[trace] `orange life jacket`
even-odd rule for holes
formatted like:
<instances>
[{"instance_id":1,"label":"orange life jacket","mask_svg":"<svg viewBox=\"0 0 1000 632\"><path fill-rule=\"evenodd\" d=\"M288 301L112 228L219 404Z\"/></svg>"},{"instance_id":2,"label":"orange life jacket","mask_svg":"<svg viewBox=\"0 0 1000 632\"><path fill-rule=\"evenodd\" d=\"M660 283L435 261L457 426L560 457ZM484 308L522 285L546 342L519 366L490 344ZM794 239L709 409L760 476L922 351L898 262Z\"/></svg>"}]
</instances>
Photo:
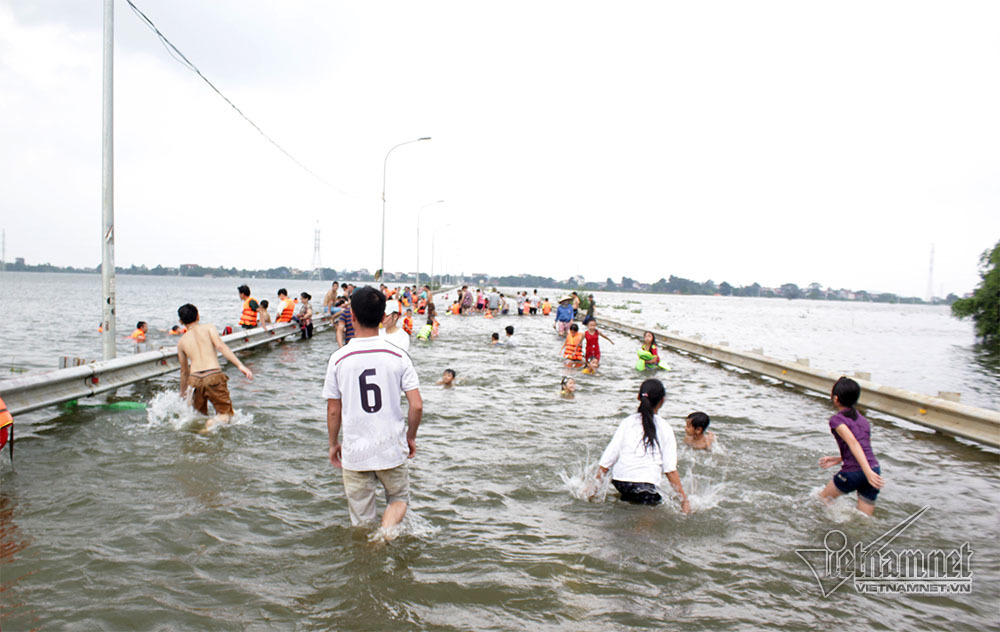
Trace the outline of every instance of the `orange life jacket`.
<instances>
[{"instance_id":1,"label":"orange life jacket","mask_svg":"<svg viewBox=\"0 0 1000 632\"><path fill-rule=\"evenodd\" d=\"M547 301L543 303L541 308L542 310L543 315L549 315L551 311L551 304Z\"/></svg>"},{"instance_id":2,"label":"orange life jacket","mask_svg":"<svg viewBox=\"0 0 1000 632\"><path fill-rule=\"evenodd\" d=\"M293 316L294 316L295 304L294 300L287 298L281 302L281 310L277 316L276 323L290 322Z\"/></svg>"},{"instance_id":3,"label":"orange life jacket","mask_svg":"<svg viewBox=\"0 0 1000 632\"><path fill-rule=\"evenodd\" d=\"M566 359L574 361L579 361L583 360L583 352L582 347L583 333L579 332L575 334L570 331L567 335L564 347L564 355Z\"/></svg>"},{"instance_id":4,"label":"orange life jacket","mask_svg":"<svg viewBox=\"0 0 1000 632\"><path fill-rule=\"evenodd\" d=\"M488 309L487 309L484 314L485 319L486 318L490 318L490 319L494 318L493 313Z\"/></svg>"},{"instance_id":5,"label":"orange life jacket","mask_svg":"<svg viewBox=\"0 0 1000 632\"><path fill-rule=\"evenodd\" d=\"M404 317L402 327L405 332L409 335L412 334L413 328L413 321L411 317Z\"/></svg>"},{"instance_id":6,"label":"orange life jacket","mask_svg":"<svg viewBox=\"0 0 1000 632\"><path fill-rule=\"evenodd\" d=\"M11 444L10 451L11 460L13 460L13 417L0 397L0 449L7 443L9 436Z\"/></svg>"},{"instance_id":7,"label":"orange life jacket","mask_svg":"<svg viewBox=\"0 0 1000 632\"><path fill-rule=\"evenodd\" d=\"M422 314L426 312L427 303L426 299L420 298L417 304L417 313Z\"/></svg>"},{"instance_id":8,"label":"orange life jacket","mask_svg":"<svg viewBox=\"0 0 1000 632\"><path fill-rule=\"evenodd\" d=\"M13 418L11 414L8 410L2 398L0 398L0 428L4 428L8 426L13 424Z\"/></svg>"},{"instance_id":9,"label":"orange life jacket","mask_svg":"<svg viewBox=\"0 0 1000 632\"><path fill-rule=\"evenodd\" d=\"M251 309L250 304L251 301L257 302L253 297L249 297L244 302L241 316L239 322L239 326L247 326L254 327L257 325L258 315L256 310Z\"/></svg>"},{"instance_id":10,"label":"orange life jacket","mask_svg":"<svg viewBox=\"0 0 1000 632\"><path fill-rule=\"evenodd\" d=\"M146 334L140 328L136 328L133 332L129 337L130 338L135 339L137 343L142 343L146 341Z\"/></svg>"},{"instance_id":11,"label":"orange life jacket","mask_svg":"<svg viewBox=\"0 0 1000 632\"><path fill-rule=\"evenodd\" d=\"M453 303L450 308L452 313L456 315L459 315L461 311L461 306L457 303Z\"/></svg>"}]
</instances>

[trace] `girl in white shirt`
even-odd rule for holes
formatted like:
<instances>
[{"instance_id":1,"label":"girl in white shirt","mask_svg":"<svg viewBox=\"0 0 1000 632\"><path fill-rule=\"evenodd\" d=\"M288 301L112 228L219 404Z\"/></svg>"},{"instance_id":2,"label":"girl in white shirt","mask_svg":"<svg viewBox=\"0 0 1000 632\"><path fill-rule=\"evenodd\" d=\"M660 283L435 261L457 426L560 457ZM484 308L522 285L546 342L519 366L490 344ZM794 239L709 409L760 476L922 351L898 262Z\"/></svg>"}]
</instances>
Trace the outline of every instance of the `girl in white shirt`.
<instances>
[{"instance_id":1,"label":"girl in white shirt","mask_svg":"<svg viewBox=\"0 0 1000 632\"><path fill-rule=\"evenodd\" d=\"M640 387L638 412L623 420L601 457L597 477L598 485L610 469L612 485L619 491L622 500L636 504L657 505L664 501L657 487L664 474L681 499L681 509L685 514L690 512L690 505L682 486L676 466L676 442L671 428L657 415L665 396L665 388L658 379L646 379Z\"/></svg>"}]
</instances>

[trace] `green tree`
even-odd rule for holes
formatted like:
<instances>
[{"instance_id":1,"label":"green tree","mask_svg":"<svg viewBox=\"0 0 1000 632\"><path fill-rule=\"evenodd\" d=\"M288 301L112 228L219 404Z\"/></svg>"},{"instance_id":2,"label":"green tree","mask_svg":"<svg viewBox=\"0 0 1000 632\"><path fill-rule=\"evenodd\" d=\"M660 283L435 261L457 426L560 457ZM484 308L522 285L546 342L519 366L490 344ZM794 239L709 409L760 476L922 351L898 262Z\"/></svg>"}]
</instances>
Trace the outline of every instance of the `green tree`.
<instances>
[{"instance_id":1,"label":"green tree","mask_svg":"<svg viewBox=\"0 0 1000 632\"><path fill-rule=\"evenodd\" d=\"M795 283L786 283L781 286L781 296L790 299L797 299L803 296L801 289Z\"/></svg>"},{"instance_id":2,"label":"green tree","mask_svg":"<svg viewBox=\"0 0 1000 632\"><path fill-rule=\"evenodd\" d=\"M1000 341L1000 240L992 249L983 252L980 258L980 272L982 280L970 298L960 299L952 304L952 315L961 319L971 317L975 324L976 334L988 342L995 342Z\"/></svg>"}]
</instances>

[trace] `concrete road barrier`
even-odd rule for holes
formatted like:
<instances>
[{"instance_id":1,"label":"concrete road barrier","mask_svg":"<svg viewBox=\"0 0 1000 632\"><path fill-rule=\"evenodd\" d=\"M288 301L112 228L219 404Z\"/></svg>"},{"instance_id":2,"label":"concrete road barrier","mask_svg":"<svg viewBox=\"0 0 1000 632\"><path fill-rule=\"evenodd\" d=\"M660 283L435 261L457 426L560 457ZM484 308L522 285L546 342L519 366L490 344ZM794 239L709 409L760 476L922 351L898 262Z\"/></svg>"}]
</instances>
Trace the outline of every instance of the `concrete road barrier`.
<instances>
[{"instance_id":1,"label":"concrete road barrier","mask_svg":"<svg viewBox=\"0 0 1000 632\"><path fill-rule=\"evenodd\" d=\"M870 374L860 373L853 377L863 389L859 405L934 429L945 434L966 438L994 447L1000 447L1000 412L966 405L953 401L957 394L949 393L944 397L937 397L897 388L879 385L870 380ZM792 385L828 395L834 383L841 375L810 367L808 359L799 359L794 362L787 362L765 356L759 349L753 352L737 351L725 346L709 344L698 339L685 338L654 330L658 346L708 359L759 375L771 377ZM603 326L641 339L645 330L604 318L598 318Z\"/></svg>"},{"instance_id":2,"label":"concrete road barrier","mask_svg":"<svg viewBox=\"0 0 1000 632\"><path fill-rule=\"evenodd\" d=\"M96 395L178 370L179 364L175 345L171 347L63 369L0 381L0 394L12 414L16 415L73 400ZM247 350L297 335L301 332L298 323L283 323L265 328L241 330L221 338L234 352ZM313 319L315 334L334 328L328 317L318 316Z\"/></svg>"}]
</instances>

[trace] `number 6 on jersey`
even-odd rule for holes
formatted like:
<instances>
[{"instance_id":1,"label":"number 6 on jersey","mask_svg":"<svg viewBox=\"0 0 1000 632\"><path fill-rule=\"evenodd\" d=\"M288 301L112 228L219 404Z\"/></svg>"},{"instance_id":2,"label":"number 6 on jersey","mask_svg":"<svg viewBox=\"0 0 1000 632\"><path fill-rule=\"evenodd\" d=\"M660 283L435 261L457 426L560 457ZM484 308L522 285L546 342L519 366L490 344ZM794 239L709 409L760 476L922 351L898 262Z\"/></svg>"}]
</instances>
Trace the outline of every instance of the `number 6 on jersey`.
<instances>
[{"instance_id":1,"label":"number 6 on jersey","mask_svg":"<svg viewBox=\"0 0 1000 632\"><path fill-rule=\"evenodd\" d=\"M377 384L366 382L366 377L373 376L377 373L375 369L367 369L361 373L358 379L360 387L361 403L362 409L367 413L376 413L382 408L382 401L381 390ZM373 401L369 404L369 392Z\"/></svg>"}]
</instances>

